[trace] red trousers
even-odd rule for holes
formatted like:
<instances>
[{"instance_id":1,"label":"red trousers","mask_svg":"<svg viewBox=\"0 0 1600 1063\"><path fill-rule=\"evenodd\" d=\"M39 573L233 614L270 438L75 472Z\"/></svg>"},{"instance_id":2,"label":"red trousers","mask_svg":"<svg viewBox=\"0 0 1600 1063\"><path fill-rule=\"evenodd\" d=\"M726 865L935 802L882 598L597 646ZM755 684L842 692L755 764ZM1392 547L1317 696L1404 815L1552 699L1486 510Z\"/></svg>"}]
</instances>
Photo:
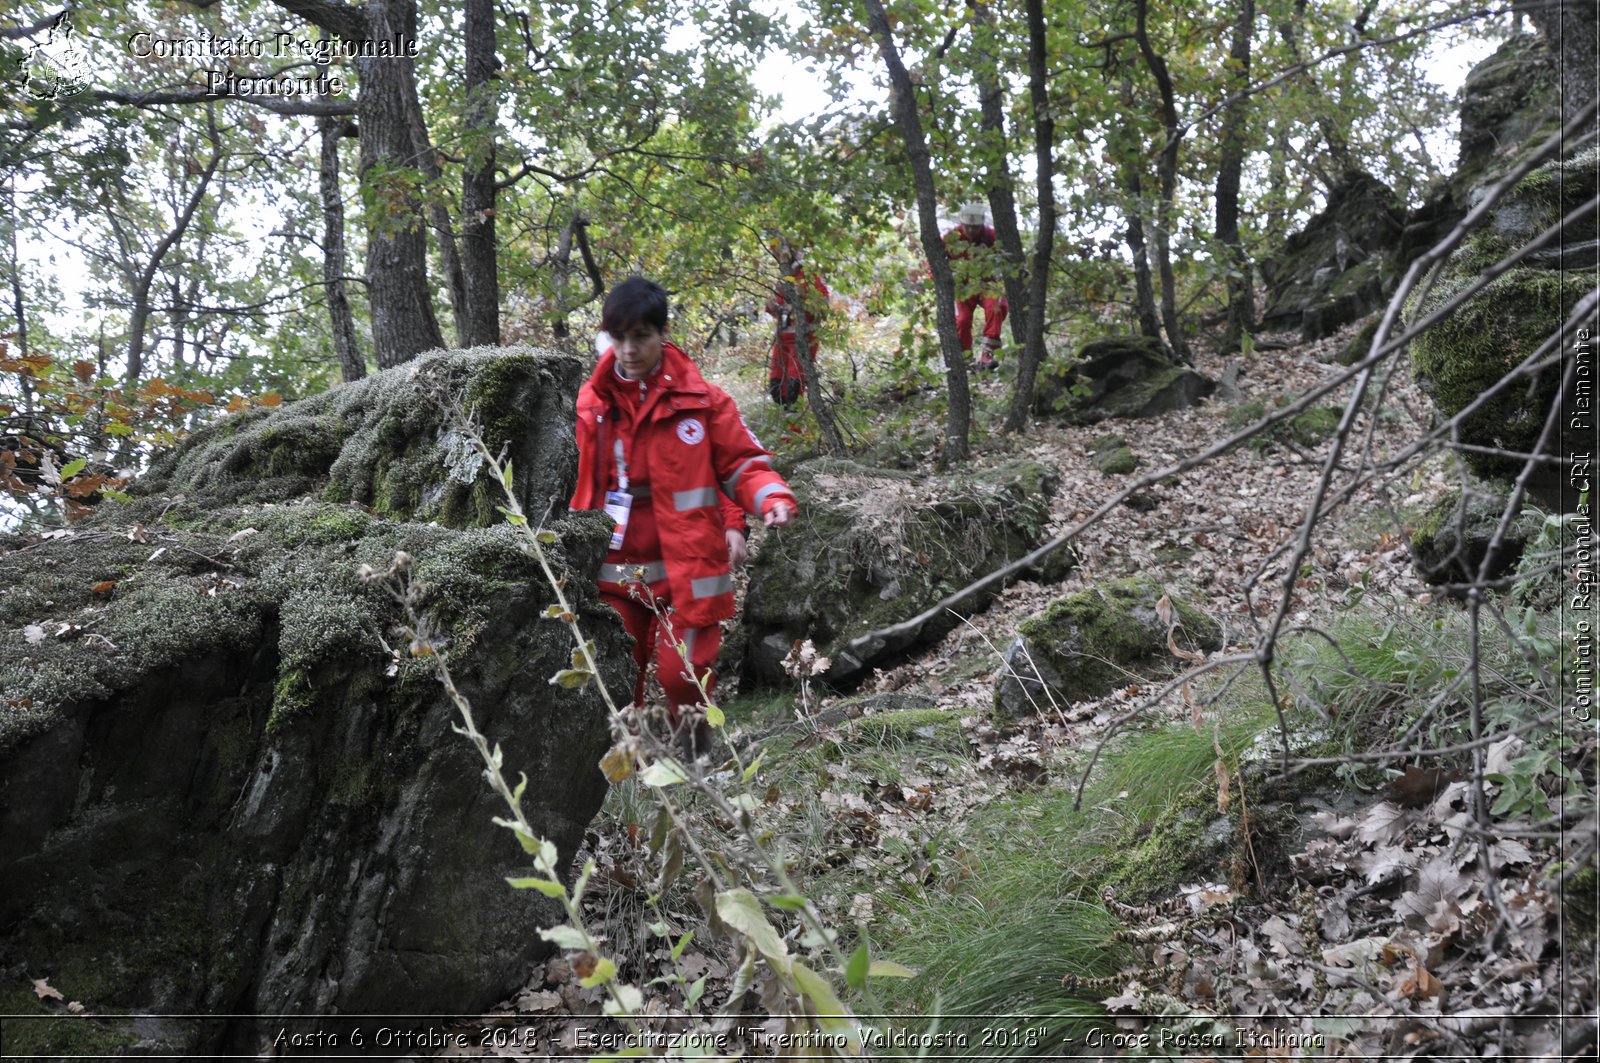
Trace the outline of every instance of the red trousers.
<instances>
[{"instance_id":1,"label":"red trousers","mask_svg":"<svg viewBox=\"0 0 1600 1063\"><path fill-rule=\"evenodd\" d=\"M962 351L971 351L973 342L972 326L975 310L981 304L985 314L983 334L986 339L992 341L991 346L999 346L1001 336L1001 326L1009 312L1006 298L986 295L974 295L956 302L956 319L959 343Z\"/></svg>"},{"instance_id":2,"label":"red trousers","mask_svg":"<svg viewBox=\"0 0 1600 1063\"><path fill-rule=\"evenodd\" d=\"M701 704L705 699L689 670L704 679L706 696L711 695L717 677L713 667L719 652L722 634L720 625L697 628L686 627L667 605L658 603L666 624L650 606L651 592L642 584L623 585L600 583L601 599L619 612L626 629L635 641L633 652L638 669L634 698L635 704L643 705L648 663L653 653L658 663L658 678L666 695L671 717L676 720L682 708ZM628 593L629 586L635 589L637 597ZM686 652L679 654L680 642ZM665 590L665 582L657 586Z\"/></svg>"}]
</instances>

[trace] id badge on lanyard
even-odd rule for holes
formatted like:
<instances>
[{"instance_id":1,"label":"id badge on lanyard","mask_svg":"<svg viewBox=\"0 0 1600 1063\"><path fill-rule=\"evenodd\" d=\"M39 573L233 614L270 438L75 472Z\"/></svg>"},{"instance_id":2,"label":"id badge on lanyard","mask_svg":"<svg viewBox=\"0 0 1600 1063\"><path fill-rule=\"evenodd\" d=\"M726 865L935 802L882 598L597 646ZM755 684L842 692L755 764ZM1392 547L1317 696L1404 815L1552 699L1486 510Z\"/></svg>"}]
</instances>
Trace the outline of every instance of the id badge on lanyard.
<instances>
[{"instance_id":1,"label":"id badge on lanyard","mask_svg":"<svg viewBox=\"0 0 1600 1063\"><path fill-rule=\"evenodd\" d=\"M613 550L621 549L626 533L633 497L625 491L608 491L605 496L604 512L617 523L611 537L609 548Z\"/></svg>"},{"instance_id":2,"label":"id badge on lanyard","mask_svg":"<svg viewBox=\"0 0 1600 1063\"><path fill-rule=\"evenodd\" d=\"M625 536L634 497L628 492L629 482L622 441L619 437L613 441L614 458L616 463L619 490L605 492L604 512L614 520L616 525L611 537L609 548L613 550L621 549Z\"/></svg>"}]
</instances>

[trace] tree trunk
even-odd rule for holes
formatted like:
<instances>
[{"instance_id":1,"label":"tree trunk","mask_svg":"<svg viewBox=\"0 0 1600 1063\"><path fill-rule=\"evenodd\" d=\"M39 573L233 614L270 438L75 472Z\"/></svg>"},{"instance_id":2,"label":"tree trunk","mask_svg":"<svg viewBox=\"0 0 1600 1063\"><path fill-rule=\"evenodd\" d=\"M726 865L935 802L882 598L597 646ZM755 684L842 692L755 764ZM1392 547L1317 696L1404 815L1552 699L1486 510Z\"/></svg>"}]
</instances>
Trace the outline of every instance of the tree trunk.
<instances>
[{"instance_id":1,"label":"tree trunk","mask_svg":"<svg viewBox=\"0 0 1600 1063\"><path fill-rule=\"evenodd\" d=\"M1027 319L1024 350L1018 364L1018 372L1011 406L1003 428L1008 431L1019 431L1027 425L1038 371L1045 357L1045 317L1048 283L1056 224L1056 206L1054 196L1054 125L1048 94L1048 74L1043 0L1025 0L1029 37L1028 63L1030 100L1034 121L1036 188L1039 222L1032 259L1026 307Z\"/></svg>"},{"instance_id":2,"label":"tree trunk","mask_svg":"<svg viewBox=\"0 0 1600 1063\"><path fill-rule=\"evenodd\" d=\"M404 57L358 58L359 94L357 104L360 150L359 172L364 190L378 206L365 212L368 241L366 273L374 353L380 369L403 363L422 351L444 346L427 275L427 246L419 198L401 182L387 183L385 170L413 168L417 162L410 110L418 107L412 60ZM274 0L279 6L345 39L397 40L403 45L417 41L416 0L367 0L360 8L333 0Z\"/></svg>"},{"instance_id":3,"label":"tree trunk","mask_svg":"<svg viewBox=\"0 0 1600 1063\"><path fill-rule=\"evenodd\" d=\"M1246 148L1243 130L1246 100L1237 98L1225 110L1220 137L1221 153L1216 186L1216 237L1228 258L1229 272L1227 280L1228 317L1224 340L1225 348L1238 349L1244 335L1253 329L1253 286L1251 280L1251 265L1242 245L1239 228L1239 198L1241 177ZM1240 98L1249 83L1251 40L1255 17L1254 0L1240 0L1230 49L1228 91Z\"/></svg>"},{"instance_id":4,"label":"tree trunk","mask_svg":"<svg viewBox=\"0 0 1600 1063\"><path fill-rule=\"evenodd\" d=\"M928 149L911 80L895 44L882 0L864 0L868 15L868 23L889 73L892 101L911 167L918 207L920 239L929 263L935 288L937 330L946 367L949 400L944 460L964 463L968 458L971 411L970 390L965 360L957 336L955 318L955 285L952 269L938 225L937 200Z\"/></svg>"},{"instance_id":5,"label":"tree trunk","mask_svg":"<svg viewBox=\"0 0 1600 1063\"><path fill-rule=\"evenodd\" d=\"M500 337L496 223L496 190L495 175L498 109L496 76L499 65L495 50L495 14L493 0L466 0L464 7L465 33L467 156L463 177L461 263L465 291L466 335L461 339L466 346L499 345Z\"/></svg>"},{"instance_id":6,"label":"tree trunk","mask_svg":"<svg viewBox=\"0 0 1600 1063\"><path fill-rule=\"evenodd\" d=\"M339 142L347 125L343 119L323 116L317 120L321 140L319 186L323 210L323 276L334 346L341 369L341 379L346 383L366 376L366 363L358 345L354 319L349 300L346 279L345 219L339 180Z\"/></svg>"},{"instance_id":7,"label":"tree trunk","mask_svg":"<svg viewBox=\"0 0 1600 1063\"><path fill-rule=\"evenodd\" d=\"M427 273L427 245L419 197L402 184L388 183L385 171L416 166L410 110L417 105L410 58L374 57L357 60L361 87L358 105L361 180L372 202L381 203L366 219L368 235L367 281L374 351L380 369L403 363L423 351L444 346ZM416 40L416 0L367 0L368 32L373 39Z\"/></svg>"},{"instance_id":8,"label":"tree trunk","mask_svg":"<svg viewBox=\"0 0 1600 1063\"><path fill-rule=\"evenodd\" d=\"M1334 165L1324 179L1331 186L1352 164L1349 146L1340 122L1334 113L1336 107L1329 99L1311 66L1300 71L1299 78L1309 89L1315 101L1313 111L1325 146ZM1298 64L1303 61L1300 45L1308 0L1295 0L1293 14L1288 21L1279 23L1279 33L1288 47L1293 61Z\"/></svg>"},{"instance_id":9,"label":"tree trunk","mask_svg":"<svg viewBox=\"0 0 1600 1063\"><path fill-rule=\"evenodd\" d=\"M1157 212L1155 239L1156 263L1161 283L1161 314L1170 347L1181 362L1192 364L1193 359L1179 320L1176 305L1176 282L1170 255L1171 230L1175 217L1174 205L1177 181L1177 156L1182 135L1176 110L1174 89L1165 61L1154 49L1149 39L1146 25L1148 0L1137 0L1135 38L1160 93L1160 112L1166 140L1158 159L1158 175L1160 183L1160 199Z\"/></svg>"},{"instance_id":10,"label":"tree trunk","mask_svg":"<svg viewBox=\"0 0 1600 1063\"><path fill-rule=\"evenodd\" d=\"M816 419L824 445L829 454L836 457L845 457L847 449L833 414L831 404L822 391L819 374L811 354L809 324L806 319L806 295L818 296L809 276L802 276L802 284L798 286L789 279L795 272L795 263L791 260L782 264L783 278L778 285L780 296L793 315L795 330L795 354L802 371L810 410Z\"/></svg>"},{"instance_id":11,"label":"tree trunk","mask_svg":"<svg viewBox=\"0 0 1600 1063\"><path fill-rule=\"evenodd\" d=\"M440 266L445 276L449 291L453 328L458 348L469 346L468 300L462 262L458 252L454 228L448 206L438 194L428 197L427 212L438 250ZM411 156L433 187L442 190L444 186L443 171L433 147L414 87L406 99L409 125L413 144Z\"/></svg>"}]
</instances>

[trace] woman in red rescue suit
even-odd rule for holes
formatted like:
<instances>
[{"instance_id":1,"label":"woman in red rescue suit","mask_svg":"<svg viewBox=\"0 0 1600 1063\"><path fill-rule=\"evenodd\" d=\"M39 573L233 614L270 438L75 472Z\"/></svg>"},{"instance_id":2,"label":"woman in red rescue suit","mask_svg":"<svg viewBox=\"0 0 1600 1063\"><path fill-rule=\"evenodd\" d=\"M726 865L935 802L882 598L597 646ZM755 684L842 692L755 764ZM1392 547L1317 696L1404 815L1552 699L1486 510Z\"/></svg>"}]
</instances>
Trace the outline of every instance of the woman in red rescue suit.
<instances>
[{"instance_id":1,"label":"woman in red rescue suit","mask_svg":"<svg viewBox=\"0 0 1600 1063\"><path fill-rule=\"evenodd\" d=\"M744 512L758 514L769 528L788 525L797 515L797 502L789 486L771 467L770 456L745 424L732 398L705 380L687 354L668 340L668 295L659 284L636 276L615 287L603 304L602 327L613 339L577 398L578 483L570 503L572 509L604 509L618 522L597 583L602 599L615 608L635 641L634 654L639 670L633 700L642 705L647 664L653 651L675 729L684 711L703 701L697 675L710 693L721 639L720 622L735 614L731 569L745 560ZM704 727L696 728L695 744L704 746Z\"/></svg>"},{"instance_id":2,"label":"woman in red rescue suit","mask_svg":"<svg viewBox=\"0 0 1600 1063\"><path fill-rule=\"evenodd\" d=\"M787 408L796 404L805 387L804 374L797 352L796 314L786 300L782 281L764 307L767 313L778 320L778 330L769 361L769 392L773 401ZM780 254L787 253L790 260L785 267L784 281L793 286L796 295L805 307L805 318L810 360L814 364L818 351L817 328L820 323L820 312L825 309L831 293L820 277L805 271L799 251L789 251L786 242Z\"/></svg>"}]
</instances>

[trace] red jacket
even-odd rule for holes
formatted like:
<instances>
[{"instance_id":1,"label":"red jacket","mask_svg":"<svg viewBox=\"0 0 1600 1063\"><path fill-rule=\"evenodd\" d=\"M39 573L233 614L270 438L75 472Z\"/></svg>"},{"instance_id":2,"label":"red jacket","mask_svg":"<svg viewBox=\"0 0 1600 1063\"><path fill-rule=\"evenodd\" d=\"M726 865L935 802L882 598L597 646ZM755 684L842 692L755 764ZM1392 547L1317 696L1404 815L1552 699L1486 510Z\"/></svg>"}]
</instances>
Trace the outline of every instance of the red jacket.
<instances>
[{"instance_id":1,"label":"red jacket","mask_svg":"<svg viewBox=\"0 0 1600 1063\"><path fill-rule=\"evenodd\" d=\"M658 371L647 379L648 396L631 426L617 415L608 396L617 373L615 352L606 352L577 398L578 478L570 509L603 509L605 493L617 485L612 456L615 439L621 434L625 453L646 455L654 514L662 544L671 604L689 625L703 628L735 614L722 502L732 497L745 512L763 515L780 501L798 509L793 491L771 467L770 456L746 426L731 396L705 380L685 352L668 342Z\"/></svg>"},{"instance_id":2,"label":"red jacket","mask_svg":"<svg viewBox=\"0 0 1600 1063\"><path fill-rule=\"evenodd\" d=\"M765 306L766 313L779 319L783 323L769 360L769 380L803 379L803 371L796 355L796 331L794 319L780 285ZM798 266L785 280L794 285L797 296L806 307L806 319L809 351L814 360L819 348L816 327L820 319L819 309L826 307L831 294L819 275L808 275L802 266ZM807 290L808 280L814 292Z\"/></svg>"}]
</instances>

